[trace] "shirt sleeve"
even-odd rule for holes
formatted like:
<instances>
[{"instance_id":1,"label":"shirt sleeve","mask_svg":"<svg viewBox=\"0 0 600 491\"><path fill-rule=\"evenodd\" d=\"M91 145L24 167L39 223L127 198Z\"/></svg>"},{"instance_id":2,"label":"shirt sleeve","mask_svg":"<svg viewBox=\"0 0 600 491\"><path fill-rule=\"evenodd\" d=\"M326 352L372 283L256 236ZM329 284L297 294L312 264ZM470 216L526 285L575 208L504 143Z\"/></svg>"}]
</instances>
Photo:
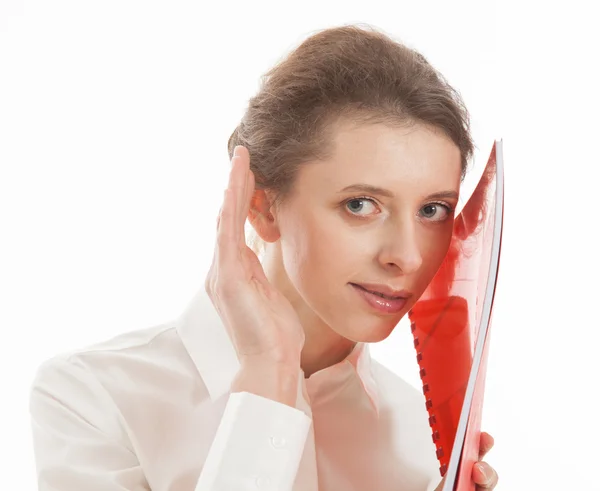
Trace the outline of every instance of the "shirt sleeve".
<instances>
[{"instance_id":1,"label":"shirt sleeve","mask_svg":"<svg viewBox=\"0 0 600 491\"><path fill-rule=\"evenodd\" d=\"M119 418L120 413L105 389L83 365L58 357L47 361L39 367L30 392L30 410L38 486L38 491L150 491L149 486L136 456L130 445L122 423Z\"/></svg>"},{"instance_id":2,"label":"shirt sleeve","mask_svg":"<svg viewBox=\"0 0 600 491\"><path fill-rule=\"evenodd\" d=\"M38 486L38 491L147 491L151 490L127 433L127 426L111 396L93 374L78 359L57 357L42 363L36 374L30 393L30 410ZM302 411L257 395L243 392L231 394L205 462L197 465L202 469L195 491L291 491L297 472L311 422L310 418Z\"/></svg>"},{"instance_id":3,"label":"shirt sleeve","mask_svg":"<svg viewBox=\"0 0 600 491\"><path fill-rule=\"evenodd\" d=\"M231 394L195 491L291 491L299 466L310 426L311 420L303 411L251 393L243 392Z\"/></svg>"}]
</instances>

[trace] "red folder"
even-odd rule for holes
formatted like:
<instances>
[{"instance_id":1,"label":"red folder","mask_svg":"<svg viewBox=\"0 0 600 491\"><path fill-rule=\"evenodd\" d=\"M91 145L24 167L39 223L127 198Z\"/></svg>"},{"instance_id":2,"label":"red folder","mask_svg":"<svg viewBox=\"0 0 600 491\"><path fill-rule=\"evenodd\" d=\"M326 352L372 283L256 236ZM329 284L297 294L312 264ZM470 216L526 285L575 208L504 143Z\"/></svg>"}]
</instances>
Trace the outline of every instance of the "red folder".
<instances>
[{"instance_id":1,"label":"red folder","mask_svg":"<svg viewBox=\"0 0 600 491\"><path fill-rule=\"evenodd\" d=\"M504 183L502 141L495 141L483 174L474 192L455 221L452 240L447 256L428 288L411 310L409 315L430 424L442 475L446 477L443 491L476 491L471 477L473 464L478 460L481 417L484 396L485 376L490 335L490 324L499 263L503 220L503 187Z\"/></svg>"}]
</instances>

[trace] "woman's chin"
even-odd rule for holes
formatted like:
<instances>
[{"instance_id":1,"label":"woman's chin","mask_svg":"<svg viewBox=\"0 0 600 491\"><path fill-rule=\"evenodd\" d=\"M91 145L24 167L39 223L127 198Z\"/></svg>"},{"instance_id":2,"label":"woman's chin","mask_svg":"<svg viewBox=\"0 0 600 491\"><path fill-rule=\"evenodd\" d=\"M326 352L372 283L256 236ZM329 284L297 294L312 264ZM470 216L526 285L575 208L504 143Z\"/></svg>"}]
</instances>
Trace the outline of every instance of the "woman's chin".
<instances>
[{"instance_id":1,"label":"woman's chin","mask_svg":"<svg viewBox=\"0 0 600 491\"><path fill-rule=\"evenodd\" d=\"M344 329L338 332L343 336L355 342L374 343L380 342L386 339L392 333L399 321L385 321L382 319L371 319L370 322L366 321L358 325L355 320L348 323Z\"/></svg>"}]
</instances>

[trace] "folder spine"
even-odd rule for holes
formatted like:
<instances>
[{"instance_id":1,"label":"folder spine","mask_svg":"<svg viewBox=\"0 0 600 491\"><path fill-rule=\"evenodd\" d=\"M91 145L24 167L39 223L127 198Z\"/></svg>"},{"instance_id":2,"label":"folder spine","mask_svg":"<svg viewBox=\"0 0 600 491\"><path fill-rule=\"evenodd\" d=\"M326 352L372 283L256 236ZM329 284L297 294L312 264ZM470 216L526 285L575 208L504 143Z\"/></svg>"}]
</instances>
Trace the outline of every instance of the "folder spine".
<instances>
[{"instance_id":1,"label":"folder spine","mask_svg":"<svg viewBox=\"0 0 600 491\"><path fill-rule=\"evenodd\" d=\"M431 397L431 393L427 378L427 372L423 362L423 352L420 348L420 340L416 332L417 327L412 315L412 309L408 314L416 352L416 356L419 367L419 373L422 384L422 390L425 397L425 406L428 413L428 420L432 434L432 439L436 449L436 455L439 461L444 455L444 449L441 443L440 434L440 430L434 410L434 405ZM441 476L444 476L447 470L447 463L442 463L439 468Z\"/></svg>"}]
</instances>

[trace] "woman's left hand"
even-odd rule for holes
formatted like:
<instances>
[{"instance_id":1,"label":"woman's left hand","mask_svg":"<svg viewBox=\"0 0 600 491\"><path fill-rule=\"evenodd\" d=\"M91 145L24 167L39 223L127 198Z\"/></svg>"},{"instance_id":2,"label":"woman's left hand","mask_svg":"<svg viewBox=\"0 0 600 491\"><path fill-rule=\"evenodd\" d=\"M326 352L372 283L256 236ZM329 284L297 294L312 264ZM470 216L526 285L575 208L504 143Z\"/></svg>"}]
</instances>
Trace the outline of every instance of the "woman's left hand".
<instances>
[{"instance_id":1,"label":"woman's left hand","mask_svg":"<svg viewBox=\"0 0 600 491\"><path fill-rule=\"evenodd\" d=\"M473 465L472 477L473 481L476 485L476 491L494 490L498 482L498 474L489 464L481 460L491 449L494 444L494 440L492 436L486 432L482 432L480 436L480 443L479 460ZM444 485L445 477L436 489L435 491L442 491Z\"/></svg>"},{"instance_id":2,"label":"woman's left hand","mask_svg":"<svg viewBox=\"0 0 600 491\"><path fill-rule=\"evenodd\" d=\"M498 482L498 474L489 464L481 460L491 449L494 444L494 440L492 436L486 432L482 432L480 436L480 445L479 460L473 467L472 478L476 485L477 491L490 490L494 489Z\"/></svg>"}]
</instances>

